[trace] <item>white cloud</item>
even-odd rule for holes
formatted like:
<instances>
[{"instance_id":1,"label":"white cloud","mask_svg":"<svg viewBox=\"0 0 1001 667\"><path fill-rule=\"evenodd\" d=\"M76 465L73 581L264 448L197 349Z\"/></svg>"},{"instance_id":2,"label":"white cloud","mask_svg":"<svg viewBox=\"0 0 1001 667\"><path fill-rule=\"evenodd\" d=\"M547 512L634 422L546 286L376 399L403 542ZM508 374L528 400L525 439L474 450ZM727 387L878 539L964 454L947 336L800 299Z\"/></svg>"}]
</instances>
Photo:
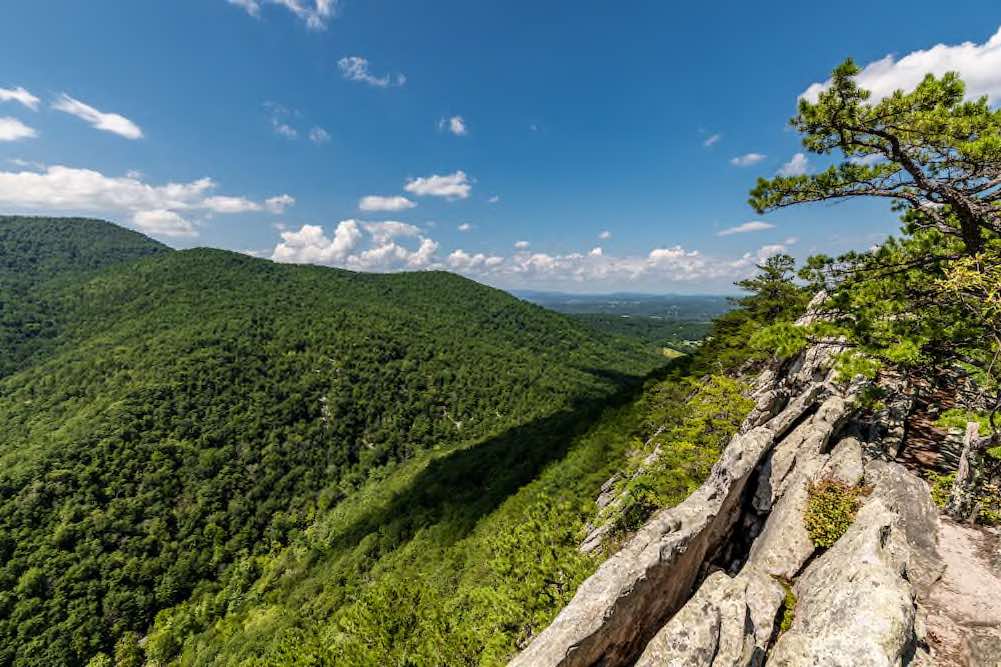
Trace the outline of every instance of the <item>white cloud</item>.
<instances>
[{"instance_id":1,"label":"white cloud","mask_svg":"<svg viewBox=\"0 0 1001 667\"><path fill-rule=\"evenodd\" d=\"M751 221L719 231L716 235L722 237L738 234L767 230L774 228L773 224L768 223L761 221Z\"/></svg>"},{"instance_id":2,"label":"white cloud","mask_svg":"<svg viewBox=\"0 0 1001 667\"><path fill-rule=\"evenodd\" d=\"M205 198L198 207L205 208L215 213L226 214L234 214L266 210L272 213L279 214L283 213L287 207L294 205L295 199L286 193L266 199L263 204L254 201L244 197L230 196L214 196Z\"/></svg>"},{"instance_id":3,"label":"white cloud","mask_svg":"<svg viewBox=\"0 0 1001 667\"><path fill-rule=\"evenodd\" d=\"M463 171L459 170L452 174L431 176L409 179L404 188L408 192L420 196L431 196L444 197L448 199L464 199L468 197L472 187L467 176Z\"/></svg>"},{"instance_id":4,"label":"white cloud","mask_svg":"<svg viewBox=\"0 0 1001 667\"><path fill-rule=\"evenodd\" d=\"M191 182L151 185L132 175L111 177L94 170L55 165L36 171L0 171L0 206L37 211L90 212L128 216L139 228L155 234L193 236L198 232L180 212L196 211L229 214L266 209L276 213L295 202L288 194L270 198L263 205L246 198L237 196L211 195L217 184L211 178L202 178Z\"/></svg>"},{"instance_id":5,"label":"white cloud","mask_svg":"<svg viewBox=\"0 0 1001 667\"><path fill-rule=\"evenodd\" d=\"M730 163L735 166L742 167L751 166L760 162L766 158L767 156L763 154L751 152L740 156L735 157L730 160Z\"/></svg>"},{"instance_id":6,"label":"white cloud","mask_svg":"<svg viewBox=\"0 0 1001 667\"><path fill-rule=\"evenodd\" d=\"M470 271L484 269L491 269L500 265L504 260L502 256L489 255L478 253L470 255L460 248L449 254L447 261L448 267L462 271Z\"/></svg>"},{"instance_id":7,"label":"white cloud","mask_svg":"<svg viewBox=\"0 0 1001 667\"><path fill-rule=\"evenodd\" d=\"M516 252L509 256L455 249L446 254L438 254L439 244L415 226L396 221L368 222L345 220L338 224L332 238L318 225L305 225L297 231L282 230L280 240L271 255L277 261L324 264L365 271L386 271L432 269L450 269L489 283L505 286L581 290L628 289L640 287L663 291L666 286L701 290L731 287L733 281L754 274L755 266L774 254L787 251L797 240L790 238L779 244L764 245L733 258L712 256L678 245L655 248L644 255L610 256L599 246L588 251L559 254L530 253L528 241L515 243Z\"/></svg>"},{"instance_id":8,"label":"white cloud","mask_svg":"<svg viewBox=\"0 0 1001 667\"><path fill-rule=\"evenodd\" d=\"M899 89L912 90L929 72L938 76L950 71L957 71L967 84L967 96L972 99L986 94L993 105L1001 101L1001 27L983 44L968 42L955 45L938 44L928 49L911 52L897 60L890 54L863 67L857 79L860 86L873 92L873 101L882 99ZM822 83L813 83L800 95L805 99L816 102L820 93L829 87L830 79Z\"/></svg>"},{"instance_id":9,"label":"white cloud","mask_svg":"<svg viewBox=\"0 0 1001 667\"><path fill-rule=\"evenodd\" d=\"M15 141L27 138L33 138L37 136L37 132L32 128L26 125L18 119L10 117L0 117L0 142L9 141Z\"/></svg>"},{"instance_id":10,"label":"white cloud","mask_svg":"<svg viewBox=\"0 0 1001 667\"><path fill-rule=\"evenodd\" d=\"M711 135L703 141L703 146L707 148L712 147L722 139L722 134L716 133Z\"/></svg>"},{"instance_id":11,"label":"white cloud","mask_svg":"<svg viewBox=\"0 0 1001 667\"><path fill-rule=\"evenodd\" d=\"M309 140L316 144L321 144L328 143L331 138L329 133L324 129L320 127L313 127L309 132Z\"/></svg>"},{"instance_id":12,"label":"white cloud","mask_svg":"<svg viewBox=\"0 0 1001 667\"><path fill-rule=\"evenodd\" d=\"M322 30L326 28L328 22L334 15L337 9L337 2L333 0L315 0L311 2L307 0L226 0L231 4L242 8L250 15L256 18L260 17L261 4L272 4L281 6L292 12L295 16L304 21L309 29L316 30Z\"/></svg>"},{"instance_id":13,"label":"white cloud","mask_svg":"<svg viewBox=\"0 0 1001 667\"><path fill-rule=\"evenodd\" d=\"M853 156L849 158L849 162L863 166L871 166L881 162L884 160L884 156L880 152L862 156Z\"/></svg>"},{"instance_id":14,"label":"white cloud","mask_svg":"<svg viewBox=\"0 0 1001 667\"><path fill-rule=\"evenodd\" d=\"M325 235L322 227L314 225L305 225L298 231L285 231L281 233L282 241L273 249L272 258L277 261L333 265L356 270L381 271L425 269L432 266L439 245L433 240L423 236L417 227L396 221L372 222L360 222L356 220L346 220L338 223L332 240ZM416 247L409 247L400 239L416 239Z\"/></svg>"},{"instance_id":15,"label":"white cloud","mask_svg":"<svg viewBox=\"0 0 1001 667\"><path fill-rule=\"evenodd\" d=\"M790 160L782 165L778 172L779 175L788 177L804 175L808 169L808 160L804 153L796 153Z\"/></svg>"},{"instance_id":16,"label":"white cloud","mask_svg":"<svg viewBox=\"0 0 1001 667\"><path fill-rule=\"evenodd\" d=\"M0 88L0 102L14 101L19 103L33 111L37 111L40 102L39 98L33 95L28 91L22 87L18 87L12 89Z\"/></svg>"},{"instance_id":17,"label":"white cloud","mask_svg":"<svg viewBox=\"0 0 1001 667\"><path fill-rule=\"evenodd\" d=\"M127 118L119 114L102 112L64 93L52 105L53 109L78 117L97 129L115 134L131 140L143 138L143 132L137 125Z\"/></svg>"},{"instance_id":18,"label":"white cloud","mask_svg":"<svg viewBox=\"0 0 1001 667\"><path fill-rule=\"evenodd\" d=\"M402 196L384 196L371 195L360 198L358 206L360 210L369 212L376 211L399 211L414 208L418 204Z\"/></svg>"},{"instance_id":19,"label":"white cloud","mask_svg":"<svg viewBox=\"0 0 1001 667\"><path fill-rule=\"evenodd\" d=\"M463 136L468 134L468 129L462 116L457 115L449 118L440 118L438 125L439 130L443 130L447 128L448 131L457 136Z\"/></svg>"},{"instance_id":20,"label":"white cloud","mask_svg":"<svg viewBox=\"0 0 1001 667\"><path fill-rule=\"evenodd\" d=\"M277 261L304 263L335 264L343 261L362 239L362 232L356 220L346 220L338 223L333 239L326 238L322 227L315 225L303 225L299 231L281 231L282 242L275 247L271 258Z\"/></svg>"},{"instance_id":21,"label":"white cloud","mask_svg":"<svg viewBox=\"0 0 1001 667\"><path fill-rule=\"evenodd\" d=\"M364 230L370 234L374 243L380 246L385 245L396 238L405 237L421 237L421 230L417 227L410 224L397 221L380 221L378 222L368 222L362 223Z\"/></svg>"},{"instance_id":22,"label":"white cloud","mask_svg":"<svg viewBox=\"0 0 1001 667\"><path fill-rule=\"evenodd\" d=\"M472 225L469 223L463 223L457 226L458 231L463 232L469 231L472 229Z\"/></svg>"},{"instance_id":23,"label":"white cloud","mask_svg":"<svg viewBox=\"0 0 1001 667\"><path fill-rule=\"evenodd\" d=\"M287 194L283 194L277 196L271 197L265 200L264 207L269 211L275 214L280 214L284 212L286 208L294 205L296 201L295 198Z\"/></svg>"},{"instance_id":24,"label":"white cloud","mask_svg":"<svg viewBox=\"0 0 1001 667\"><path fill-rule=\"evenodd\" d=\"M607 230L603 230L598 234L598 238L601 240L606 240L611 238L612 237L612 233L611 232Z\"/></svg>"},{"instance_id":25,"label":"white cloud","mask_svg":"<svg viewBox=\"0 0 1001 667\"><path fill-rule=\"evenodd\" d=\"M296 139L298 136L298 131L286 123L285 123L273 118L272 121L272 125L275 133L288 139Z\"/></svg>"},{"instance_id":26,"label":"white cloud","mask_svg":"<svg viewBox=\"0 0 1001 667\"><path fill-rule=\"evenodd\" d=\"M340 59L337 64L340 71L345 79L365 83L372 86L384 88L392 86L403 86L406 82L406 77L402 74L398 73L394 75L386 74L380 77L372 74L369 69L369 60L359 56L348 56Z\"/></svg>"},{"instance_id":27,"label":"white cloud","mask_svg":"<svg viewBox=\"0 0 1001 667\"><path fill-rule=\"evenodd\" d=\"M261 206L255 202L243 197L225 196L213 196L205 199L202 203L204 207L216 213L227 214L232 214L256 211L260 210Z\"/></svg>"},{"instance_id":28,"label":"white cloud","mask_svg":"<svg viewBox=\"0 0 1001 667\"><path fill-rule=\"evenodd\" d=\"M192 224L176 212L163 209L140 211L134 214L132 220L136 227L149 234L172 237L190 237L197 236L197 232Z\"/></svg>"},{"instance_id":29,"label":"white cloud","mask_svg":"<svg viewBox=\"0 0 1001 667\"><path fill-rule=\"evenodd\" d=\"M490 197L487 201L491 204L495 204L499 203L501 199L499 195L495 195Z\"/></svg>"}]
</instances>

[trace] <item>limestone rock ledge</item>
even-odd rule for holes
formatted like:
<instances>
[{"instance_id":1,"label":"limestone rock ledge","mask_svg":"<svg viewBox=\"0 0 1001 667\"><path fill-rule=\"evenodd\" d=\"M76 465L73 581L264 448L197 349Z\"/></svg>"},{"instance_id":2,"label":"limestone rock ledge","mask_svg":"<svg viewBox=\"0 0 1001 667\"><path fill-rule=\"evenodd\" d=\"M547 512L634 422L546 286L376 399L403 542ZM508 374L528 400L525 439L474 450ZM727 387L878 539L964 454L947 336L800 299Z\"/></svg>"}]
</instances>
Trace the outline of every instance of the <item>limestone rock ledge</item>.
<instances>
[{"instance_id":1,"label":"limestone rock ledge","mask_svg":"<svg viewBox=\"0 0 1001 667\"><path fill-rule=\"evenodd\" d=\"M922 605L945 568L937 550L938 514L925 483L897 464L885 462L893 457L893 426L856 423L851 389L838 389L831 380L828 364L836 346L810 349L790 365L764 373L753 393L757 406L723 452L704 485L678 506L660 511L582 585L569 605L510 663L511 667L662 666L748 667L766 665L789 667L877 665L895 666L932 664L926 650ZM815 549L803 525L808 483L829 477L871 489L851 528L826 552ZM789 629L779 632L789 585L797 600ZM971 655L985 652L993 643L993 635L968 648ZM733 543L746 545L734 558Z\"/></svg>"}]
</instances>

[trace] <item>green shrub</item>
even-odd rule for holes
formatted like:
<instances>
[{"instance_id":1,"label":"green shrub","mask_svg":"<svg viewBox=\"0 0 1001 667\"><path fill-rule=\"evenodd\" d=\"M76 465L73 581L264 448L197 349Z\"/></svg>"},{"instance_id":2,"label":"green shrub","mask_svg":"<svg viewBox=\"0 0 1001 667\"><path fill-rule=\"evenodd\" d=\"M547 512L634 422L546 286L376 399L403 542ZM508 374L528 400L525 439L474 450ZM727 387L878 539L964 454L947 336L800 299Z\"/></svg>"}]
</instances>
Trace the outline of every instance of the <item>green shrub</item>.
<instances>
[{"instance_id":1,"label":"green shrub","mask_svg":"<svg viewBox=\"0 0 1001 667\"><path fill-rule=\"evenodd\" d=\"M927 474L927 480L931 486L930 493L932 500L939 508L944 509L948 502L953 484L955 480L955 474L941 474L932 472Z\"/></svg>"},{"instance_id":2,"label":"green shrub","mask_svg":"<svg viewBox=\"0 0 1001 667\"><path fill-rule=\"evenodd\" d=\"M832 479L825 479L808 485L808 499L804 522L811 539L816 546L826 548L832 546L850 527L861 503L860 498L863 490Z\"/></svg>"},{"instance_id":3,"label":"green shrub","mask_svg":"<svg viewBox=\"0 0 1001 667\"><path fill-rule=\"evenodd\" d=\"M981 437L991 435L992 431L988 415L984 413L964 410L959 408L953 408L943 412L936 421L935 425L940 428L948 430L953 428L965 431L966 427L969 422L976 422L980 425L979 434Z\"/></svg>"}]
</instances>

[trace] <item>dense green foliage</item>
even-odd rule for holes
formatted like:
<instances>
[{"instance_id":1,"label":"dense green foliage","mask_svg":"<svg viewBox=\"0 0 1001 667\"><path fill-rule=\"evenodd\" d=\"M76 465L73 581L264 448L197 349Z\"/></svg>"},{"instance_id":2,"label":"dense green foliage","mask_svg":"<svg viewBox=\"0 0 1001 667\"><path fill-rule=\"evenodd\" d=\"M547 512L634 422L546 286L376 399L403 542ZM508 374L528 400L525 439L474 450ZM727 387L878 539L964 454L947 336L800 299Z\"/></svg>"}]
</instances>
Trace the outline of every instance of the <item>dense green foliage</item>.
<instances>
[{"instance_id":1,"label":"dense green foliage","mask_svg":"<svg viewBox=\"0 0 1001 667\"><path fill-rule=\"evenodd\" d=\"M724 375L708 375L698 379L687 377L660 384L651 390L646 399L649 406L647 429L650 435L645 441L635 443L629 464L625 467L619 491L623 503L610 508L615 514L608 519L615 525L617 535L638 529L658 508L673 506L688 496L703 482L725 445L753 406L753 401L747 397L749 386Z\"/></svg>"},{"instance_id":2,"label":"dense green foliage","mask_svg":"<svg viewBox=\"0 0 1001 667\"><path fill-rule=\"evenodd\" d=\"M566 318L448 273L365 275L325 268L285 266L222 251L171 251L106 223L5 218L0 223L5 265L4 312L38 312L49 322L42 345L17 339L18 353L0 387L0 665L80 665L99 651L124 655L145 651L134 639L146 632L156 613L219 581L234 590L255 579L254 563L293 542L320 514L337 517L359 490L428 466L419 486L382 509L365 505L361 521L342 536L353 547L373 530L417 534L431 509L452 513L453 490L464 481L485 501L463 528L566 451L566 429L665 361L634 343L600 336ZM495 452L494 465L472 473L480 461L457 453L463 465L443 471L439 458L475 445L477 452ZM18 319L5 320L5 336L27 331Z\"/></svg>"},{"instance_id":3,"label":"dense green foliage","mask_svg":"<svg viewBox=\"0 0 1001 667\"><path fill-rule=\"evenodd\" d=\"M28 358L46 349L65 322L65 314L56 302L49 284L63 285L68 281L79 280L93 272L111 265L167 251L165 246L135 232L94 220L82 219L60 220L0 216L0 351L0 378L25 364Z\"/></svg>"},{"instance_id":4,"label":"dense green foliage","mask_svg":"<svg viewBox=\"0 0 1001 667\"><path fill-rule=\"evenodd\" d=\"M655 347L669 348L688 353L695 351L699 343L711 330L712 322L696 320L678 320L647 316L629 316L598 314L574 314L574 318L587 324L599 332L635 338Z\"/></svg>"},{"instance_id":5,"label":"dense green foliage","mask_svg":"<svg viewBox=\"0 0 1001 667\"><path fill-rule=\"evenodd\" d=\"M736 368L747 362L771 358L776 354L781 357L791 356L805 345L805 338L792 323L803 313L812 291L794 283L795 260L787 254L770 256L759 268L759 274L736 283L748 294L733 301L736 308L714 320L712 331L702 347L702 354L720 369Z\"/></svg>"}]
</instances>

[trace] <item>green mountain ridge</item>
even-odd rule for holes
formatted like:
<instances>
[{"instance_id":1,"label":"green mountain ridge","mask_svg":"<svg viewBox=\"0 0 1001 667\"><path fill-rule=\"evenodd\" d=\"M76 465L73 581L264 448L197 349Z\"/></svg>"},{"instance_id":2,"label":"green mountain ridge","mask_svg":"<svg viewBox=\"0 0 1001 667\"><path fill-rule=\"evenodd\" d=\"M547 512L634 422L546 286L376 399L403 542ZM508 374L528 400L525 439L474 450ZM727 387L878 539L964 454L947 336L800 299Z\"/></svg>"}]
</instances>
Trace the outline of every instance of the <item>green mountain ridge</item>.
<instances>
[{"instance_id":1,"label":"green mountain ridge","mask_svg":"<svg viewBox=\"0 0 1001 667\"><path fill-rule=\"evenodd\" d=\"M637 341L601 335L573 320L452 274L440 272L376 275L320 267L283 265L215 249L174 251L133 232L99 221L0 217L0 338L6 350L0 372L0 665L81 665L100 653L128 652L134 638L150 631L155 614L235 576L233 569L287 546L321 514L353 498L359 489L387 489L439 457L488 442L492 455L458 466L469 493L497 479L497 489L484 494L486 512L567 452L568 434L596 417L596 407L637 387L665 360ZM392 510L345 534L347 542L384 530ZM450 513L436 490L408 497ZM409 517L407 531L419 531L427 522Z\"/></svg>"}]
</instances>

